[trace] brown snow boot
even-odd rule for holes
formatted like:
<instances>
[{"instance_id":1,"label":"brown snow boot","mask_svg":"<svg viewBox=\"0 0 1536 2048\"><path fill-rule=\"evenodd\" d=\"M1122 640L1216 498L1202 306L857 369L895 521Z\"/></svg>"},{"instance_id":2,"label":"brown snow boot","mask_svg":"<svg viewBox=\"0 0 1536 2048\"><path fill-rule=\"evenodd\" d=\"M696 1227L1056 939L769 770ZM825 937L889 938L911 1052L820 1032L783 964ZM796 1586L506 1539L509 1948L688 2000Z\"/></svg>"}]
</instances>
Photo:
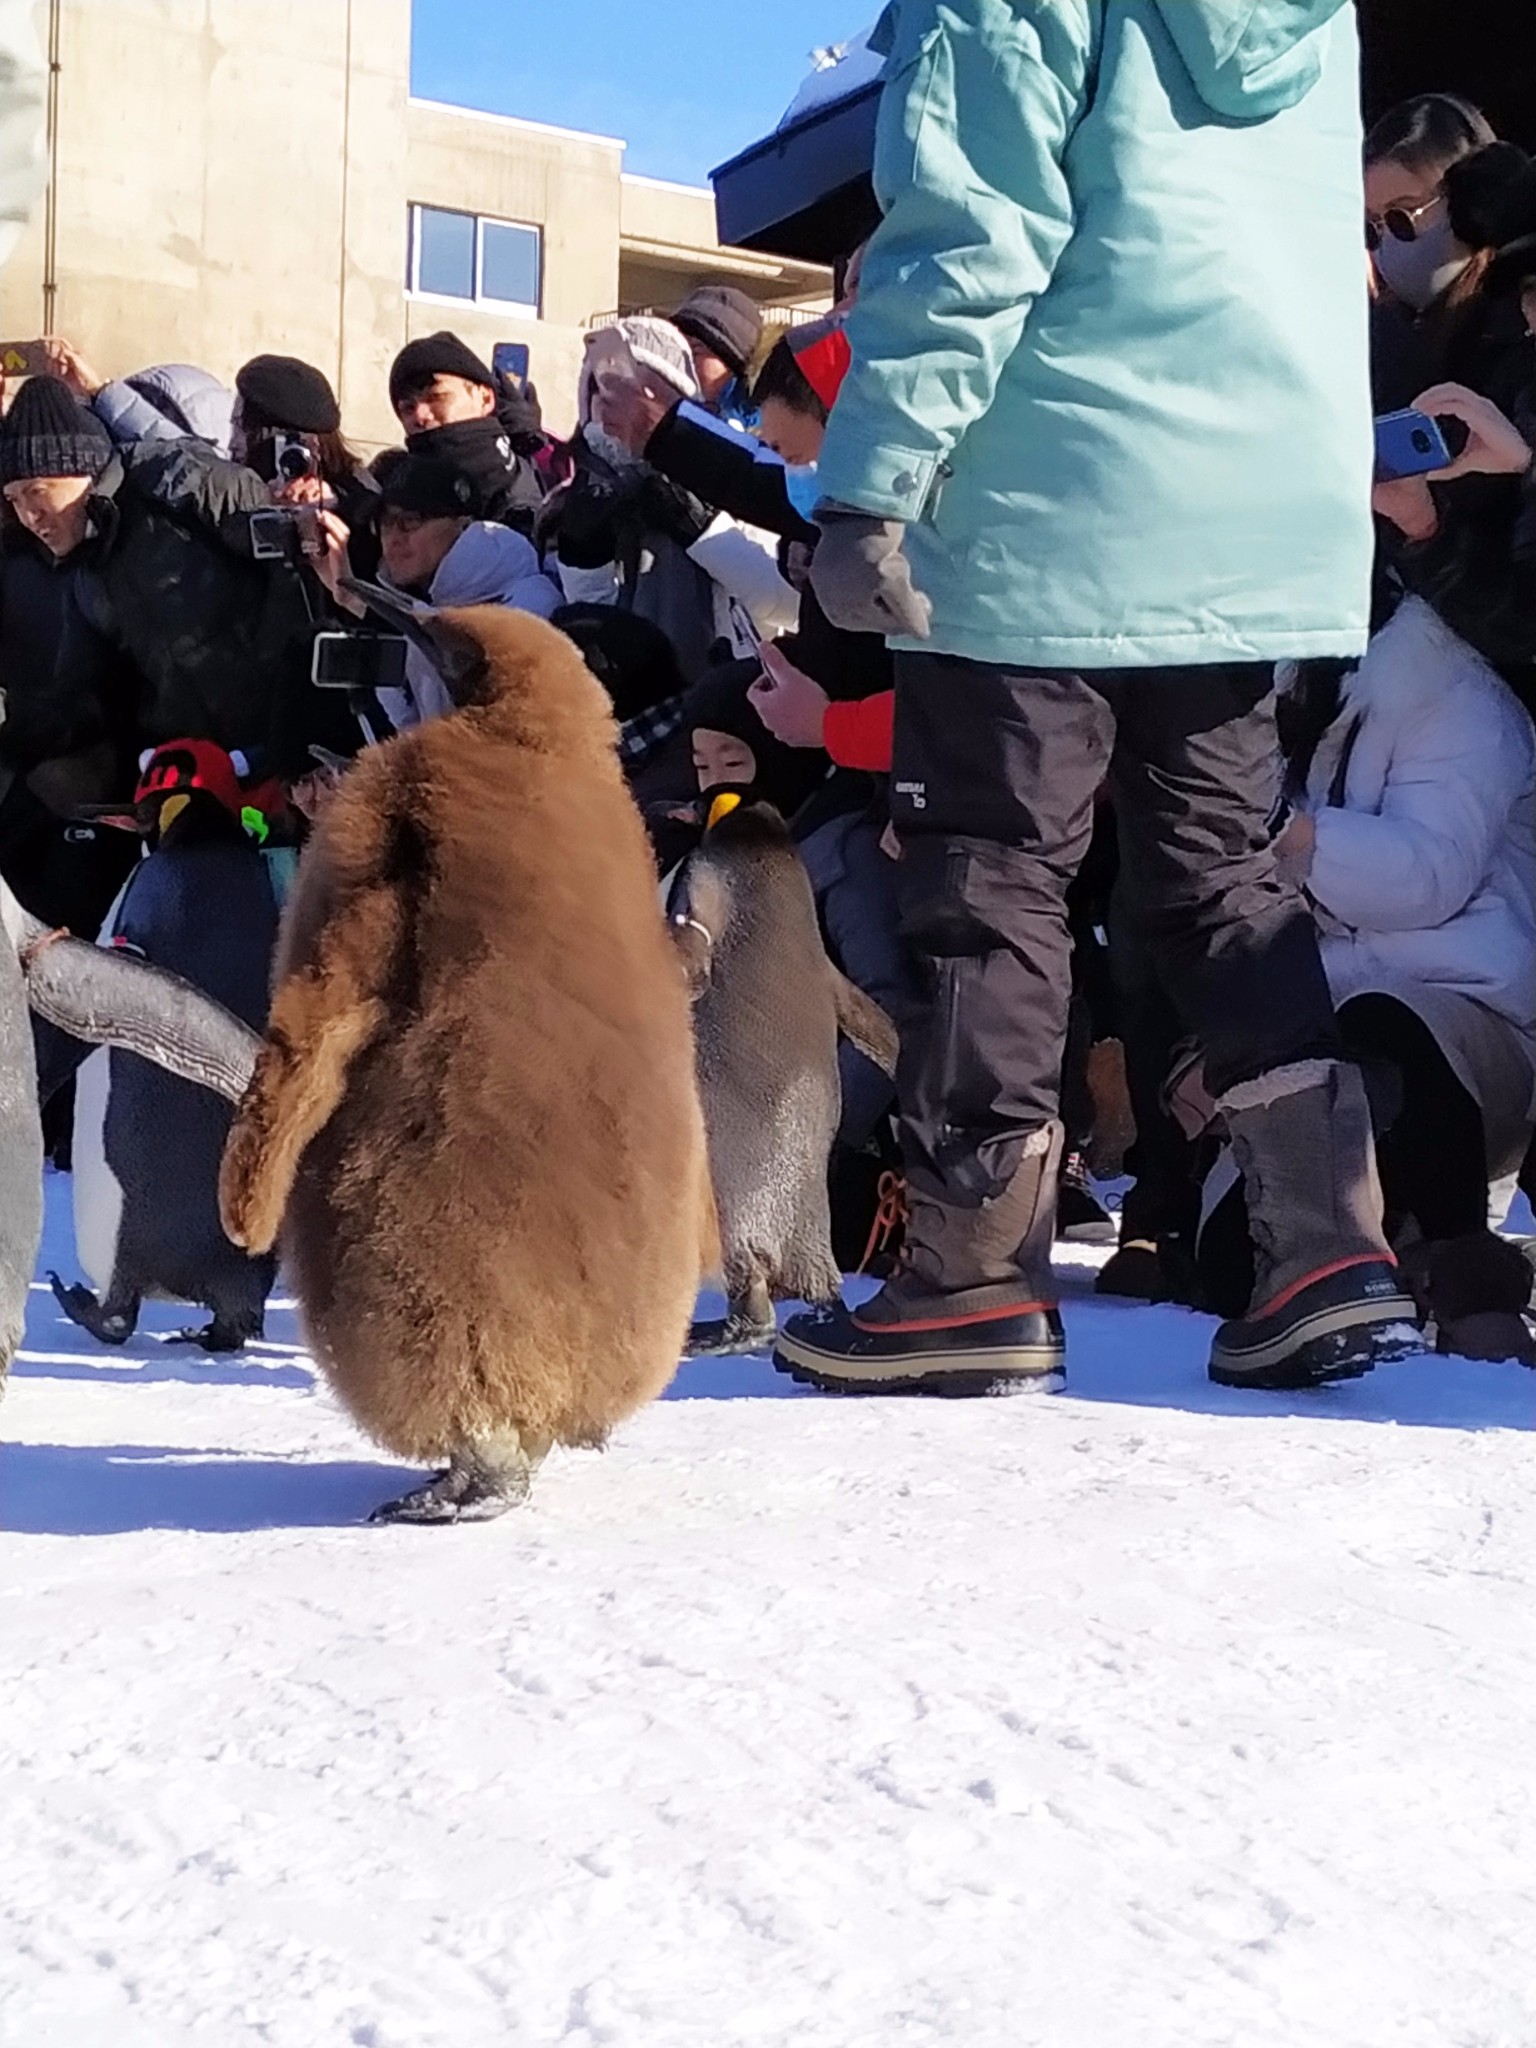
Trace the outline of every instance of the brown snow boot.
<instances>
[{"instance_id":1,"label":"brown snow boot","mask_svg":"<svg viewBox=\"0 0 1536 2048\"><path fill-rule=\"evenodd\" d=\"M900 1268L879 1294L854 1313L840 1307L792 1319L781 1333L775 1362L792 1376L828 1390L974 1395L1061 1384L1064 1344L1050 1267L1062 1132L1054 1123L1032 1135L1013 1178L1001 1195L978 1207L963 1208L943 1201L915 1175L908 1180L909 1221Z\"/></svg>"},{"instance_id":2,"label":"brown snow boot","mask_svg":"<svg viewBox=\"0 0 1536 2048\"><path fill-rule=\"evenodd\" d=\"M1212 1380L1232 1386L1296 1387L1361 1376L1377 1363L1424 1348L1415 1328L1416 1306L1402 1286L1382 1229L1382 1207L1368 1102L1358 1068L1329 1061L1312 1061L1281 1069L1232 1090L1220 1105L1244 1183L1256 1264L1255 1289L1246 1315L1219 1327L1208 1366Z\"/></svg>"}]
</instances>

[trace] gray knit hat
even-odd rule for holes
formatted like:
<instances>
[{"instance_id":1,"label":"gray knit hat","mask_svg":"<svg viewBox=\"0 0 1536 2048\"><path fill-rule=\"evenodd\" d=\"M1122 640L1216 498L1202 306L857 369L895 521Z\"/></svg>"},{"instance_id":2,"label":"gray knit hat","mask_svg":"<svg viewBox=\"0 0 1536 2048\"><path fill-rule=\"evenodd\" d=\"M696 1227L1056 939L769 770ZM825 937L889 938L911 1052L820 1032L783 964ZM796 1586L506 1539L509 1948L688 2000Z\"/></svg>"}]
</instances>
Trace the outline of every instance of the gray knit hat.
<instances>
[{"instance_id":1,"label":"gray knit hat","mask_svg":"<svg viewBox=\"0 0 1536 2048\"><path fill-rule=\"evenodd\" d=\"M63 380L50 376L33 376L21 385L0 427L0 484L28 479L60 477L98 477L107 467L115 451L111 436L96 415L80 404Z\"/></svg>"}]
</instances>

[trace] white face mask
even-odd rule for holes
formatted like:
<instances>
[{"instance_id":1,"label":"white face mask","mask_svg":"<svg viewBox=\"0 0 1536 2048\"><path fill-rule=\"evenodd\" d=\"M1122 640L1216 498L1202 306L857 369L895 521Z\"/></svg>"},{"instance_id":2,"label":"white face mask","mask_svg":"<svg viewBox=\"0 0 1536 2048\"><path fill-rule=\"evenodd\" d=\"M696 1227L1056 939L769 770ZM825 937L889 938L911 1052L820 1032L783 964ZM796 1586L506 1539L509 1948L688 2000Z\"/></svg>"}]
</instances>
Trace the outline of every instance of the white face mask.
<instances>
[{"instance_id":1,"label":"white face mask","mask_svg":"<svg viewBox=\"0 0 1536 2048\"><path fill-rule=\"evenodd\" d=\"M1443 220L1420 231L1412 242L1404 242L1385 234L1375 253L1375 262L1382 279L1397 298L1416 311L1424 311L1455 281L1472 259L1457 241L1449 222Z\"/></svg>"}]
</instances>

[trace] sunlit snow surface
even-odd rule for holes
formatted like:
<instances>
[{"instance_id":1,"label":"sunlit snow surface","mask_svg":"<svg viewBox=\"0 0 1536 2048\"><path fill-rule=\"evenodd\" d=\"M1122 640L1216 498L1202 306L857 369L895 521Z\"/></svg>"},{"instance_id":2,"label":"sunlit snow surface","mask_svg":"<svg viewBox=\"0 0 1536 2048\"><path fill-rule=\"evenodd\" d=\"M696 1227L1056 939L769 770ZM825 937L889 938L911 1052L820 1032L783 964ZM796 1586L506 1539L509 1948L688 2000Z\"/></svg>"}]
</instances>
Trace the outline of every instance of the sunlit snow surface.
<instances>
[{"instance_id":1,"label":"sunlit snow surface","mask_svg":"<svg viewBox=\"0 0 1536 2048\"><path fill-rule=\"evenodd\" d=\"M361 1519L411 1475L371 1452L316 1383L285 1311L266 1346L222 1365L142 1336L126 1354L99 1352L39 1292L0 1423L0 2034L4 2048L544 2048L1500 2048L1536 2042L1536 1373L1426 1359L1317 1396L1238 1396L1205 1383L1206 1324L1183 1313L1093 1301L1083 1254L1069 1269L1070 1393L986 1404L827 1400L797 1392L759 1360L693 1367L603 1455L557 1455L527 1509L487 1528L374 1530ZM73 1271L65 1182L51 1182L49 1262Z\"/></svg>"}]
</instances>

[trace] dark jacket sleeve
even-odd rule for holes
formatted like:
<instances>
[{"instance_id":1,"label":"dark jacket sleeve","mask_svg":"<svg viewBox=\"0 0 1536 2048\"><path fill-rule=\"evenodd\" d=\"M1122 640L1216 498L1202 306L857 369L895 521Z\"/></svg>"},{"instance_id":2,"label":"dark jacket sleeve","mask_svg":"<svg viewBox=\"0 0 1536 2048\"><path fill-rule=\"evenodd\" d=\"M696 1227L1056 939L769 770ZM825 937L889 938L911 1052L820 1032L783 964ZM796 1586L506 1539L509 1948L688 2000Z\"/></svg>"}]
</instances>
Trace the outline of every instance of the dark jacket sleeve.
<instances>
[{"instance_id":1,"label":"dark jacket sleeve","mask_svg":"<svg viewBox=\"0 0 1536 2048\"><path fill-rule=\"evenodd\" d=\"M1460 493L1457 484L1435 488L1441 512L1441 527L1429 541L1411 546L1396 538L1392 556L1403 586L1425 598L1453 630L1496 665L1520 667L1536 661L1536 474L1522 479L1473 477L1463 480L1471 489Z\"/></svg>"},{"instance_id":2,"label":"dark jacket sleeve","mask_svg":"<svg viewBox=\"0 0 1536 2048\"><path fill-rule=\"evenodd\" d=\"M791 539L815 544L819 530L796 510L790 499L784 466L748 436L727 428L718 430L691 417L686 406L678 406L666 415L645 446L645 457L657 470L701 500L745 524Z\"/></svg>"},{"instance_id":3,"label":"dark jacket sleeve","mask_svg":"<svg viewBox=\"0 0 1536 2048\"><path fill-rule=\"evenodd\" d=\"M267 485L250 469L217 456L205 442L187 439L136 443L121 452L130 487L186 525L201 527L240 553L249 554L248 514L271 506Z\"/></svg>"}]
</instances>

